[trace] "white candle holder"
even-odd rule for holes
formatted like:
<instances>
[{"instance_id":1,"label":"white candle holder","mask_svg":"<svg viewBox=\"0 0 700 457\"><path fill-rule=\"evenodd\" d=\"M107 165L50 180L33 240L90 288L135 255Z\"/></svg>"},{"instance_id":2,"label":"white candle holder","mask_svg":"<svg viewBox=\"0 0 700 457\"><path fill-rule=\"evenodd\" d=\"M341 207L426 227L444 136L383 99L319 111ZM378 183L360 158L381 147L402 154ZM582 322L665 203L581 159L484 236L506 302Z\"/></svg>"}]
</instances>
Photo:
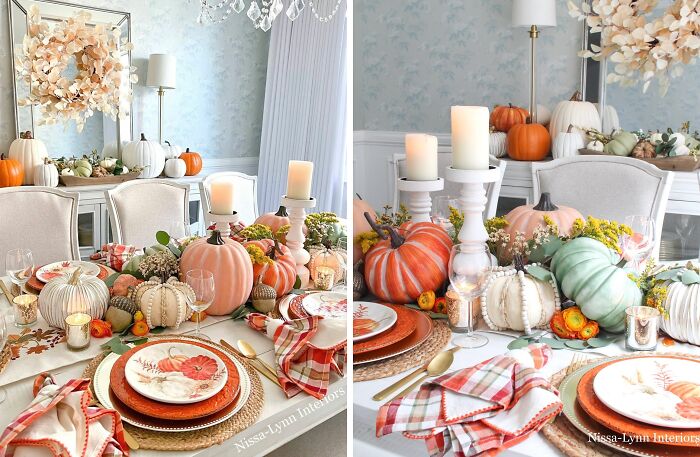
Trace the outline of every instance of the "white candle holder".
<instances>
[{"instance_id":1,"label":"white candle holder","mask_svg":"<svg viewBox=\"0 0 700 457\"><path fill-rule=\"evenodd\" d=\"M428 181L414 181L404 177L397 180L397 190L408 193L408 201L407 205L410 213L412 222L431 222L430 215L432 203L430 192L440 191L444 189L444 180L440 178Z\"/></svg>"},{"instance_id":2,"label":"white candle holder","mask_svg":"<svg viewBox=\"0 0 700 457\"><path fill-rule=\"evenodd\" d=\"M231 214L216 214L208 211L208 217L211 222L214 222L222 237L226 238L230 236L231 232L230 228L230 224L235 224L239 222L239 216L235 211Z\"/></svg>"},{"instance_id":3,"label":"white candle holder","mask_svg":"<svg viewBox=\"0 0 700 457\"><path fill-rule=\"evenodd\" d=\"M290 227L286 237L286 245L290 250L296 264L296 270L301 282L301 288L306 288L309 283L309 271L306 265L310 260L310 253L304 249L305 236L303 230L306 214L306 209L314 208L316 204L315 198L305 199L294 199L283 196L282 201L282 205L286 207L289 215Z\"/></svg>"},{"instance_id":4,"label":"white candle holder","mask_svg":"<svg viewBox=\"0 0 700 457\"><path fill-rule=\"evenodd\" d=\"M485 244L489 238L484 226L483 215L487 201L484 184L495 182L500 178L500 167L490 166L488 170L472 170L456 169L449 165L446 169L446 180L461 184L459 202L460 208L464 214L464 222L458 236L460 243L472 243Z\"/></svg>"}]
</instances>

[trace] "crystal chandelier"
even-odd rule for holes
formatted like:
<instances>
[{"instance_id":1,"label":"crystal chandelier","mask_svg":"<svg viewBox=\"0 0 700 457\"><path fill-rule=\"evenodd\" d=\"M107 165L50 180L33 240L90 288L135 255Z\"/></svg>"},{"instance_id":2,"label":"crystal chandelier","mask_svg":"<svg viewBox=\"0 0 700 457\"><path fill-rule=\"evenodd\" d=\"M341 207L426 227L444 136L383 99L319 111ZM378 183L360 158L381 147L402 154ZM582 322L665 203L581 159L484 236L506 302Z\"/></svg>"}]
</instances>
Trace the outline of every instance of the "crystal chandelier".
<instances>
[{"instance_id":1,"label":"crystal chandelier","mask_svg":"<svg viewBox=\"0 0 700 457\"><path fill-rule=\"evenodd\" d=\"M240 13L246 8L244 0L221 0L217 2L210 0L200 0L200 12L197 18L197 23L217 23L225 21L232 12ZM247 11L247 16L253 21L254 27L266 32L271 28L272 23L283 10L284 6L283 0L260 0L261 6L257 0L252 0ZM321 22L328 22L333 19L339 8L342 0L337 0L330 14L324 16L319 13L313 0L307 0L315 18ZM304 0L291 0L286 11L287 17L292 21L298 18L306 5Z\"/></svg>"}]
</instances>

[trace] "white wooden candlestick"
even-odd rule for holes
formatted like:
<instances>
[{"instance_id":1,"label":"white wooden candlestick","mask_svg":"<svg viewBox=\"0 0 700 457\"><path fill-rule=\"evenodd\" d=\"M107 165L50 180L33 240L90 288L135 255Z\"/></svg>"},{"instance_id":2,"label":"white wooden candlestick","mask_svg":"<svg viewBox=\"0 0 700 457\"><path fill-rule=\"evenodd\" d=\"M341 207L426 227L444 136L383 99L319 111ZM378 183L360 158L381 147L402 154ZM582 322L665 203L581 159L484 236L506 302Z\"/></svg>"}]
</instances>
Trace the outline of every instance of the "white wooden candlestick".
<instances>
[{"instance_id":1,"label":"white wooden candlestick","mask_svg":"<svg viewBox=\"0 0 700 457\"><path fill-rule=\"evenodd\" d=\"M301 289L308 287L310 274L306 265L310 260L310 254L304 248L305 237L303 231L306 214L306 210L316 206L316 201L314 198L306 199L294 199L284 196L282 199L282 205L286 208L289 215L290 227L286 239L286 244L295 260L297 273L301 281Z\"/></svg>"},{"instance_id":2,"label":"white wooden candlestick","mask_svg":"<svg viewBox=\"0 0 700 457\"><path fill-rule=\"evenodd\" d=\"M229 237L231 233L230 224L237 224L239 221L239 215L235 211L231 214L217 214L210 212L208 214L208 219L216 225L216 229L220 232L221 236L225 238Z\"/></svg>"},{"instance_id":3,"label":"white wooden candlestick","mask_svg":"<svg viewBox=\"0 0 700 457\"><path fill-rule=\"evenodd\" d=\"M464 223L457 237L461 243L472 243L485 244L488 239L488 235L484 226L483 215L487 201L484 184L494 182L498 180L500 176L500 171L498 167L491 166L488 170L474 170L456 169L450 166L446 170L446 180L461 184L460 196L459 199L460 208L464 214Z\"/></svg>"},{"instance_id":4,"label":"white wooden candlestick","mask_svg":"<svg viewBox=\"0 0 700 457\"><path fill-rule=\"evenodd\" d=\"M444 189L444 181L441 177L436 180L420 181L409 180L406 178L399 178L397 184L398 190L404 192L408 192L408 209L411 215L412 222L431 222L430 215L432 203L430 192L440 191Z\"/></svg>"}]
</instances>

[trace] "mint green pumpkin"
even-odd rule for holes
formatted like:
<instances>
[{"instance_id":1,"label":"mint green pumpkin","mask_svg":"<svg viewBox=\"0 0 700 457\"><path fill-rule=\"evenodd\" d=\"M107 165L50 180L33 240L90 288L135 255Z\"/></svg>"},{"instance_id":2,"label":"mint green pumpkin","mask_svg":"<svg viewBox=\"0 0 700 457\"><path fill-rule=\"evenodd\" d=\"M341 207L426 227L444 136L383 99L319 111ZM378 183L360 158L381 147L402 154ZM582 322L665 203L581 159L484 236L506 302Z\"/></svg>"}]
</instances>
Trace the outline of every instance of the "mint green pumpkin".
<instances>
[{"instance_id":1,"label":"mint green pumpkin","mask_svg":"<svg viewBox=\"0 0 700 457\"><path fill-rule=\"evenodd\" d=\"M139 266L141 262L145 256L143 255L134 255L122 268L122 273L133 274L131 275L138 274L140 277Z\"/></svg>"},{"instance_id":2,"label":"mint green pumpkin","mask_svg":"<svg viewBox=\"0 0 700 457\"><path fill-rule=\"evenodd\" d=\"M624 131L620 131L612 136L612 140L605 145L604 152L607 154L622 156L629 156L636 145L639 139L632 133Z\"/></svg>"},{"instance_id":3,"label":"mint green pumpkin","mask_svg":"<svg viewBox=\"0 0 700 457\"><path fill-rule=\"evenodd\" d=\"M328 237L332 244L336 247L339 243L342 245L347 243L347 234L345 225L339 222L338 222L331 225L328 232Z\"/></svg>"},{"instance_id":4,"label":"mint green pumpkin","mask_svg":"<svg viewBox=\"0 0 700 457\"><path fill-rule=\"evenodd\" d=\"M90 177L92 173L92 166L87 159L83 159L75 161L74 166L74 171L76 176L86 177Z\"/></svg>"},{"instance_id":5,"label":"mint green pumpkin","mask_svg":"<svg viewBox=\"0 0 700 457\"><path fill-rule=\"evenodd\" d=\"M625 308L642 304L642 293L633 281L628 277L627 272L616 266L620 259L619 255L597 240L583 237L566 242L552 257L551 270L558 282L561 290L567 297L575 301L585 316L598 322L603 329L617 333L625 330Z\"/></svg>"},{"instance_id":6,"label":"mint green pumpkin","mask_svg":"<svg viewBox=\"0 0 700 457\"><path fill-rule=\"evenodd\" d=\"M166 252L170 254L172 254L172 253L168 247L164 245L160 244L155 244L151 246L146 248L145 249L144 251L146 256L154 255L155 254L159 252Z\"/></svg>"}]
</instances>

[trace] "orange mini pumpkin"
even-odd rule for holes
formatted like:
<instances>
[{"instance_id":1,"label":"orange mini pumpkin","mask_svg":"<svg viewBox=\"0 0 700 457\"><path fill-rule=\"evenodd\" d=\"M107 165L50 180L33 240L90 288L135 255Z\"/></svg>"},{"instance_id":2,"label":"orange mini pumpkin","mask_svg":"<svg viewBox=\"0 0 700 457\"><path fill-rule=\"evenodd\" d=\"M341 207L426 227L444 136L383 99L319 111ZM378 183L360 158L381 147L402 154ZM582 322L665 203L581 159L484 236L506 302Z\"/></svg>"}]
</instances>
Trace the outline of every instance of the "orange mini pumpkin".
<instances>
[{"instance_id":1,"label":"orange mini pumpkin","mask_svg":"<svg viewBox=\"0 0 700 457\"><path fill-rule=\"evenodd\" d=\"M185 161L186 167L186 176L193 176L198 174L202 170L203 164L202 159L199 153L195 152L190 152L190 148L187 148L186 151L181 154L179 158Z\"/></svg>"},{"instance_id":2,"label":"orange mini pumpkin","mask_svg":"<svg viewBox=\"0 0 700 457\"><path fill-rule=\"evenodd\" d=\"M296 264L289 248L279 244L278 240L264 239L245 242L243 246L258 246L271 261L267 264L253 264L253 271L254 283L257 284L260 278L262 283L274 288L278 297L282 297L292 290L297 277Z\"/></svg>"},{"instance_id":3,"label":"orange mini pumpkin","mask_svg":"<svg viewBox=\"0 0 700 457\"><path fill-rule=\"evenodd\" d=\"M546 128L540 124L532 123L530 117L525 124L516 124L509 130L507 138L507 152L510 157L515 160L530 161L539 161L545 159L549 153L551 144L551 140L550 135Z\"/></svg>"},{"instance_id":4,"label":"orange mini pumpkin","mask_svg":"<svg viewBox=\"0 0 700 457\"><path fill-rule=\"evenodd\" d=\"M0 188L5 187L21 186L23 181L24 173L22 164L17 160L6 158L4 154L0 154Z\"/></svg>"},{"instance_id":5,"label":"orange mini pumpkin","mask_svg":"<svg viewBox=\"0 0 700 457\"><path fill-rule=\"evenodd\" d=\"M490 117L490 122L497 131L505 132L509 132L514 125L525 123L529 115L528 111L522 108L512 105L510 102L507 106L505 105L496 106L493 110Z\"/></svg>"}]
</instances>

